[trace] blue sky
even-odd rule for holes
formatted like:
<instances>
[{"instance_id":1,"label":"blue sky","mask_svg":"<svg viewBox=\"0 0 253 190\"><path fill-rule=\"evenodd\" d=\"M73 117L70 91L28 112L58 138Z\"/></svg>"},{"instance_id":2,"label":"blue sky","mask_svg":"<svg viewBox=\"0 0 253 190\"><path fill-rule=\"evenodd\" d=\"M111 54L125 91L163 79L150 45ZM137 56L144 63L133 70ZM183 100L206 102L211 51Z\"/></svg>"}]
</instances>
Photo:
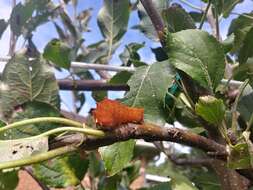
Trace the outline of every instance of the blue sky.
<instances>
[{"instance_id":1,"label":"blue sky","mask_svg":"<svg viewBox=\"0 0 253 190\"><path fill-rule=\"evenodd\" d=\"M149 47L155 47L159 46L159 43L156 43L148 39L142 34L138 31L130 28L138 23L139 21L136 10L131 13L128 26L128 30L122 39L120 47L116 51L110 63L111 64L120 65L120 60L118 56L123 50L125 45L135 41L140 43L145 42L145 47L139 50L143 61L150 63L154 62L155 60L154 56L151 51ZM83 37L85 40L84 44L87 45L97 42L103 39L103 38L98 27L96 17L99 10L102 6L104 0L79 0L78 8L78 12L79 12L85 9L92 8L92 18L89 24L89 28L91 29L91 33L84 33ZM42 51L45 46L49 40L58 36L52 23L48 23L38 27L34 34L33 39L38 48ZM11 0L0 0L0 18L4 18L6 19L9 17L11 9ZM238 13L243 13L250 12L253 7L253 0L244 0L244 2L236 6L233 12ZM2 37L0 41L0 56L4 56L8 54L9 36L9 30L7 30ZM227 31L229 24L233 18L237 17L237 15L231 15L228 19L224 19L220 21L221 30L221 34L224 40L225 39ZM62 104L65 109L72 109L72 105L71 96L69 92L61 92L61 96L63 99L66 105ZM87 93L87 103L82 110L82 114L87 114L87 112L90 108L95 106L95 103L89 95L91 93ZM189 0L187 1L201 8L203 5L200 0ZM171 2L176 2L181 4L185 9L189 11L193 11L194 10L184 4L180 3L180 0L175 0ZM116 93L110 93L110 97L114 98L122 96L122 92ZM56 73L57 78L64 78L64 73ZM208 32L210 30L208 24L205 24L204 27ZM22 46L22 39L20 39L18 44L18 48ZM72 13L73 11L71 5L66 8ZM3 67L1 63L0 69Z\"/></svg>"}]
</instances>

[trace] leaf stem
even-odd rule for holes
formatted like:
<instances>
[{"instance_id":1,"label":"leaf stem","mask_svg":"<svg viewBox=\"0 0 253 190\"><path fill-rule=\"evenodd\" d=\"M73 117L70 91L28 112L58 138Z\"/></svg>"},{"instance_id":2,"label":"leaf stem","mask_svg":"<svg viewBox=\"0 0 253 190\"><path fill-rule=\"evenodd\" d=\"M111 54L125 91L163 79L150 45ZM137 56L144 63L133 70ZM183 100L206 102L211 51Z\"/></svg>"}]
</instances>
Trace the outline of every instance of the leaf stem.
<instances>
[{"instance_id":1,"label":"leaf stem","mask_svg":"<svg viewBox=\"0 0 253 190\"><path fill-rule=\"evenodd\" d=\"M61 155L75 151L78 149L76 146L65 146L43 153L42 153L29 157L17 160L14 160L0 163L0 170L4 169L20 167L22 166L34 164L40 162L54 158Z\"/></svg>"},{"instance_id":2,"label":"leaf stem","mask_svg":"<svg viewBox=\"0 0 253 190\"><path fill-rule=\"evenodd\" d=\"M208 3L207 7L206 8L202 17L201 16L200 26L199 24L199 29L202 29L203 25L205 21L205 19L207 15L209 9L211 5L211 0L209 0Z\"/></svg>"},{"instance_id":3,"label":"leaf stem","mask_svg":"<svg viewBox=\"0 0 253 190\"><path fill-rule=\"evenodd\" d=\"M43 123L57 123L66 125L81 128L83 128L83 124L69 119L57 117L37 117L39 118L34 118L20 121L16 122L13 123L5 126L1 128L0 129L0 133L7 130L15 128L32 124Z\"/></svg>"},{"instance_id":4,"label":"leaf stem","mask_svg":"<svg viewBox=\"0 0 253 190\"><path fill-rule=\"evenodd\" d=\"M218 13L219 15L217 5L213 6L215 7L215 19L216 23L215 21L216 27L216 38L219 42L220 38L220 32L219 21L219 17Z\"/></svg>"}]
</instances>

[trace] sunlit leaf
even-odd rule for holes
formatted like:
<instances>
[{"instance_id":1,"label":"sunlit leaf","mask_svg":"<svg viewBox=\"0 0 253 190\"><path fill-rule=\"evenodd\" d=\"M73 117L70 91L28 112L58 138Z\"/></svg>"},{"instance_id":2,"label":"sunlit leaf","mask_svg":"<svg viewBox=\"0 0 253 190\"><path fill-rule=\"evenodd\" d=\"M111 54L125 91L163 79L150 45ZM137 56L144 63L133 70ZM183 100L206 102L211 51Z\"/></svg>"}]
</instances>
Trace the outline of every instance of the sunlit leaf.
<instances>
[{"instance_id":1,"label":"sunlit leaf","mask_svg":"<svg viewBox=\"0 0 253 190\"><path fill-rule=\"evenodd\" d=\"M52 62L56 65L62 67L66 69L69 69L71 62L71 48L65 43L57 39L53 39L47 44L44 50L43 57L48 60Z\"/></svg>"},{"instance_id":2,"label":"sunlit leaf","mask_svg":"<svg viewBox=\"0 0 253 190\"><path fill-rule=\"evenodd\" d=\"M112 47L115 42L121 39L122 35L123 36L127 29L128 22L130 10L129 7L129 1L127 0L120 0L122 1L116 0L105 0L103 6L100 10L97 18L99 27L103 35L108 43L109 47L108 57L110 57L112 53Z\"/></svg>"},{"instance_id":3,"label":"sunlit leaf","mask_svg":"<svg viewBox=\"0 0 253 190\"><path fill-rule=\"evenodd\" d=\"M0 161L1 163L11 161L20 159L24 158L28 158L30 156L48 151L48 137L40 137L42 138L30 139L24 139L12 140L0 141L1 154L0 155Z\"/></svg>"},{"instance_id":4,"label":"sunlit leaf","mask_svg":"<svg viewBox=\"0 0 253 190\"><path fill-rule=\"evenodd\" d=\"M196 105L195 109L197 114L210 123L218 125L221 123L224 118L225 112L225 106L222 100L220 99L216 99L215 97L211 96L203 96L201 97L200 97L198 102Z\"/></svg>"},{"instance_id":5,"label":"sunlit leaf","mask_svg":"<svg viewBox=\"0 0 253 190\"><path fill-rule=\"evenodd\" d=\"M88 167L88 163L86 159L82 159L79 155L75 153L61 158L57 158L38 164L33 165L34 175L45 184L50 187L61 188L65 187L78 185L84 176L86 172Z\"/></svg>"},{"instance_id":6,"label":"sunlit leaf","mask_svg":"<svg viewBox=\"0 0 253 190\"><path fill-rule=\"evenodd\" d=\"M1 96L0 101L2 111L5 115L11 112L15 107L23 104L27 102L31 102L35 101L40 102L47 103L56 108L60 107L59 106L58 87L52 68L48 65L42 59L37 59L30 61L24 56L19 54L12 58L7 64L3 72L0 91Z\"/></svg>"},{"instance_id":7,"label":"sunlit leaf","mask_svg":"<svg viewBox=\"0 0 253 190\"><path fill-rule=\"evenodd\" d=\"M10 19L10 25L11 29L16 36L18 36L22 34L26 35L31 33L33 31L40 25L48 21L49 21L49 17L54 15L54 7L53 3L47 0L27 0L22 4L21 2L16 5L12 10L11 16Z\"/></svg>"},{"instance_id":8,"label":"sunlit leaf","mask_svg":"<svg viewBox=\"0 0 253 190\"><path fill-rule=\"evenodd\" d=\"M125 97L124 102L130 106L136 107L140 107L144 108L144 120L155 123L159 125L163 125L166 119L164 111L165 105L165 96L169 87L172 85L175 75L174 71L168 61L158 62L151 65L138 67L128 82L129 87L130 85L130 90Z\"/></svg>"},{"instance_id":9,"label":"sunlit leaf","mask_svg":"<svg viewBox=\"0 0 253 190\"><path fill-rule=\"evenodd\" d=\"M230 147L230 153L228 157L228 167L232 169L244 169L251 168L251 158L248 149L248 145L245 141L244 143L239 143L234 146L235 147Z\"/></svg>"},{"instance_id":10,"label":"sunlit leaf","mask_svg":"<svg viewBox=\"0 0 253 190\"><path fill-rule=\"evenodd\" d=\"M58 110L57 110L53 107L47 104L38 102L28 102L21 107L14 113L14 117L9 120L12 123L18 121L22 121L22 120L34 118L39 117L60 117L60 114ZM38 135L51 129L57 128L59 126L58 124L46 123L41 123L39 124L33 124L22 126L9 130L5 131L4 133L0 133L0 139L12 139L28 137L36 135Z\"/></svg>"},{"instance_id":11,"label":"sunlit leaf","mask_svg":"<svg viewBox=\"0 0 253 190\"><path fill-rule=\"evenodd\" d=\"M24 5L20 2L12 9L12 12L10 18L10 26L13 33L17 36L19 36L22 32L23 27L26 23L27 21L32 15L34 8L31 3Z\"/></svg>"},{"instance_id":12,"label":"sunlit leaf","mask_svg":"<svg viewBox=\"0 0 253 190\"><path fill-rule=\"evenodd\" d=\"M64 11L62 10L60 13L61 18L63 22L63 23L69 31L74 38L77 39L78 39L78 34L76 29L71 19L68 14Z\"/></svg>"},{"instance_id":13,"label":"sunlit leaf","mask_svg":"<svg viewBox=\"0 0 253 190\"><path fill-rule=\"evenodd\" d=\"M120 171L125 167L126 167L131 160L132 159L135 142L134 140L130 140L125 142L120 142L104 147L99 148L99 151L101 155L103 162L104 160L106 170L111 177Z\"/></svg>"},{"instance_id":14,"label":"sunlit leaf","mask_svg":"<svg viewBox=\"0 0 253 190\"><path fill-rule=\"evenodd\" d=\"M127 66L131 66L132 64L136 67L140 66L145 65L145 63L140 61L140 56L137 51L141 48L144 47L144 44L135 43L131 43L127 45L126 45L124 50L119 56L121 60L123 63L123 65Z\"/></svg>"},{"instance_id":15,"label":"sunlit leaf","mask_svg":"<svg viewBox=\"0 0 253 190\"><path fill-rule=\"evenodd\" d=\"M224 57L222 45L212 36L206 32L198 30L190 30L185 30L175 33L168 34L167 43L167 53L169 57L170 63L174 65L178 69L183 71L195 80L202 86L210 90L210 91L214 91L217 86L222 78L223 78L225 66L224 61Z\"/></svg>"},{"instance_id":16,"label":"sunlit leaf","mask_svg":"<svg viewBox=\"0 0 253 190\"><path fill-rule=\"evenodd\" d=\"M114 84L123 84L127 83L127 82L130 78L132 75L133 74L127 71L122 71L116 74L110 79L109 83Z\"/></svg>"}]
</instances>

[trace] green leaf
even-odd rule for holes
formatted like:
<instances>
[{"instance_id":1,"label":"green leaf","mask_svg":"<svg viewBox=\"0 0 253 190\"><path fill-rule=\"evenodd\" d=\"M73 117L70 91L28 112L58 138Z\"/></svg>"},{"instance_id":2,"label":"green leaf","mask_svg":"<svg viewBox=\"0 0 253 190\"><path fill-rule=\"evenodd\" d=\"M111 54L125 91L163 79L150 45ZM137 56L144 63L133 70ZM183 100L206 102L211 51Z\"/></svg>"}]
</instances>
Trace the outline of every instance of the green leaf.
<instances>
[{"instance_id":1,"label":"green leaf","mask_svg":"<svg viewBox=\"0 0 253 190\"><path fill-rule=\"evenodd\" d=\"M113 176L100 179L98 186L98 190L116 190L121 188L118 188L118 184L121 179L120 180L120 176L116 175Z\"/></svg>"},{"instance_id":2,"label":"green leaf","mask_svg":"<svg viewBox=\"0 0 253 190\"><path fill-rule=\"evenodd\" d=\"M142 4L139 2L137 6L138 10L138 16L140 20L140 22L138 25L134 26L133 25L133 29L137 29L141 31L143 33L149 38L153 40L158 41L158 37L154 27ZM163 10L167 9L169 6L169 1L165 0L157 0L152 2L154 6L160 15L161 15Z\"/></svg>"},{"instance_id":3,"label":"green leaf","mask_svg":"<svg viewBox=\"0 0 253 190\"><path fill-rule=\"evenodd\" d=\"M73 94L74 97L75 95L75 102L74 102L75 104L77 113L79 113L85 103L86 99L84 92L76 91L74 91Z\"/></svg>"},{"instance_id":4,"label":"green leaf","mask_svg":"<svg viewBox=\"0 0 253 190\"><path fill-rule=\"evenodd\" d=\"M87 170L88 164L87 160L83 159L76 153L61 157L63 158L57 158L38 164L33 165L33 167L34 175L41 181L45 184L50 187L58 188L62 188L70 186L74 186L78 185L83 177Z\"/></svg>"},{"instance_id":5,"label":"green leaf","mask_svg":"<svg viewBox=\"0 0 253 190\"><path fill-rule=\"evenodd\" d=\"M167 182L163 182L165 183L160 183L156 185L152 185L154 186L147 188L143 188L139 190L171 190L170 184Z\"/></svg>"},{"instance_id":6,"label":"green leaf","mask_svg":"<svg viewBox=\"0 0 253 190\"><path fill-rule=\"evenodd\" d=\"M251 115L253 112L253 92L252 88L248 85L244 90L240 99L238 103L237 110L239 111L240 115L246 122L250 120Z\"/></svg>"},{"instance_id":7,"label":"green leaf","mask_svg":"<svg viewBox=\"0 0 253 190\"><path fill-rule=\"evenodd\" d=\"M243 44L239 52L238 59L239 59L239 63L242 64L246 63L249 57L253 57L253 47L252 49L253 45L253 27L251 27L251 28L247 33L243 42ZM252 21L253 23L253 20Z\"/></svg>"},{"instance_id":8,"label":"green leaf","mask_svg":"<svg viewBox=\"0 0 253 190\"><path fill-rule=\"evenodd\" d=\"M226 18L230 15L230 13L238 3L242 3L244 1L242 0L223 0L223 5L222 9L223 17Z\"/></svg>"},{"instance_id":9,"label":"green leaf","mask_svg":"<svg viewBox=\"0 0 253 190\"><path fill-rule=\"evenodd\" d=\"M141 44L137 43L131 43L127 45L126 45L124 50L119 56L121 60L122 61L124 66L131 66L132 64L136 67L141 66L146 64L140 61L140 56L137 51L141 48L144 47L144 43Z\"/></svg>"},{"instance_id":10,"label":"green leaf","mask_svg":"<svg viewBox=\"0 0 253 190\"><path fill-rule=\"evenodd\" d=\"M210 123L213 124L219 125L222 121L224 119L225 111L225 106L222 100L220 99L216 99L215 97L211 96L204 96L200 97L198 102L195 107L195 110L197 114Z\"/></svg>"},{"instance_id":11,"label":"green leaf","mask_svg":"<svg viewBox=\"0 0 253 190\"><path fill-rule=\"evenodd\" d=\"M253 26L253 23L251 18L248 18L253 16L253 13L243 13L243 15L241 15L238 17L232 20L231 24L230 25L228 30L228 34L226 35L231 35L233 33L237 30L252 26ZM248 16L250 17L247 17Z\"/></svg>"},{"instance_id":12,"label":"green leaf","mask_svg":"<svg viewBox=\"0 0 253 190\"><path fill-rule=\"evenodd\" d=\"M56 65L63 68L68 69L70 68L71 60L71 56L72 56L71 52L71 48L65 43L57 39L53 39L47 44L44 50L43 57L48 60L52 62Z\"/></svg>"},{"instance_id":13,"label":"green leaf","mask_svg":"<svg viewBox=\"0 0 253 190\"><path fill-rule=\"evenodd\" d=\"M33 155L49 151L48 150L48 137L40 137L42 138L30 139L24 139L10 140L0 141L1 154L0 155L0 163L8 162L9 161L18 160L23 158L27 158Z\"/></svg>"},{"instance_id":14,"label":"green leaf","mask_svg":"<svg viewBox=\"0 0 253 190\"><path fill-rule=\"evenodd\" d=\"M248 144L245 142L241 143L239 143L230 148L230 153L228 157L228 162L227 164L229 168L234 169L247 169L252 168L251 163L251 157L248 150Z\"/></svg>"},{"instance_id":15,"label":"green leaf","mask_svg":"<svg viewBox=\"0 0 253 190\"><path fill-rule=\"evenodd\" d=\"M16 36L23 34L26 36L36 29L36 27L48 21L49 21L49 17L54 15L54 12L55 8L52 2L51 2L47 0L27 0L22 4L21 2L16 5L12 10L11 16L10 19L10 25L11 29Z\"/></svg>"},{"instance_id":16,"label":"green leaf","mask_svg":"<svg viewBox=\"0 0 253 190\"><path fill-rule=\"evenodd\" d=\"M59 39L64 40L68 39L67 38L65 34L64 33L63 29L55 22L54 21L54 25L58 34L59 38Z\"/></svg>"},{"instance_id":17,"label":"green leaf","mask_svg":"<svg viewBox=\"0 0 253 190\"><path fill-rule=\"evenodd\" d=\"M253 70L253 57L249 58L248 58L247 62L243 64L239 64L238 67L236 67L233 71L233 77L235 80L244 81L247 79L249 79L249 82L252 87L253 83L253 74L252 76Z\"/></svg>"},{"instance_id":18,"label":"green leaf","mask_svg":"<svg viewBox=\"0 0 253 190\"><path fill-rule=\"evenodd\" d=\"M58 110L47 104L38 102L28 102L19 109L23 111L18 111L13 114L15 116L9 121L12 123L16 121L22 121L22 120L34 118L39 117L60 117L60 114ZM10 139L23 138L41 134L42 133L47 131L58 127L59 125L58 124L46 123L43 123L39 124L34 124L23 126L13 129L5 131L5 132L0 134L0 138L3 139Z\"/></svg>"},{"instance_id":19,"label":"green leaf","mask_svg":"<svg viewBox=\"0 0 253 190\"><path fill-rule=\"evenodd\" d=\"M127 166L130 161L131 161L133 154L134 147L135 145L135 141L133 140L129 140L125 142L120 142L104 147L99 148L99 152L101 155L102 159L104 162L106 170L110 176L113 176Z\"/></svg>"},{"instance_id":20,"label":"green leaf","mask_svg":"<svg viewBox=\"0 0 253 190\"><path fill-rule=\"evenodd\" d=\"M19 180L17 171L5 172L0 171L0 190L12 190L16 189Z\"/></svg>"},{"instance_id":21,"label":"green leaf","mask_svg":"<svg viewBox=\"0 0 253 190\"><path fill-rule=\"evenodd\" d=\"M24 5L21 2L17 4L12 10L10 18L10 23L11 31L17 36L18 36L22 33L23 27L26 23L28 20L28 19L32 17L32 14L34 10L34 6L33 8L32 4L28 3Z\"/></svg>"},{"instance_id":22,"label":"green leaf","mask_svg":"<svg viewBox=\"0 0 253 190\"><path fill-rule=\"evenodd\" d=\"M107 97L107 91L92 91L92 96L96 102L100 102L101 101L105 98Z\"/></svg>"},{"instance_id":23,"label":"green leaf","mask_svg":"<svg viewBox=\"0 0 253 190\"><path fill-rule=\"evenodd\" d=\"M236 35L232 34L230 35L229 35L226 39L221 42L223 46L224 52L227 53L232 50L235 42L235 36Z\"/></svg>"},{"instance_id":24,"label":"green leaf","mask_svg":"<svg viewBox=\"0 0 253 190\"><path fill-rule=\"evenodd\" d=\"M112 54L113 53L119 45L119 43L115 43L111 48L108 47L108 43L106 41L102 40L103 41L100 41L87 47L87 48L89 51L88 53L79 55L76 60L78 61L94 63L104 63L104 60L106 60L106 55L107 57L110 50ZM76 68L75 70L77 70ZM80 70L79 68L78 70Z\"/></svg>"},{"instance_id":25,"label":"green leaf","mask_svg":"<svg viewBox=\"0 0 253 190\"><path fill-rule=\"evenodd\" d=\"M244 139L248 146L248 149L250 161L250 167L251 165L250 169L251 168L253 167L253 144L251 140L250 139L251 132L247 131L244 131L242 134L242 135L244 138Z\"/></svg>"},{"instance_id":26,"label":"green leaf","mask_svg":"<svg viewBox=\"0 0 253 190\"><path fill-rule=\"evenodd\" d=\"M88 169L89 164L89 160L84 156L80 155L82 154L80 153L76 152L78 153L74 153L68 156L67 157L66 159L68 164L71 168L75 174L77 178L81 181L84 177L84 176L86 173Z\"/></svg>"},{"instance_id":27,"label":"green leaf","mask_svg":"<svg viewBox=\"0 0 253 190\"><path fill-rule=\"evenodd\" d=\"M103 35L107 40L110 47L116 41L117 41L123 36L127 29L128 22L129 16L129 1L127 0L120 0L122 1L114 0L105 0L103 6L100 10L97 18L99 27Z\"/></svg>"},{"instance_id":28,"label":"green leaf","mask_svg":"<svg viewBox=\"0 0 253 190\"><path fill-rule=\"evenodd\" d=\"M144 108L144 117L145 121L153 122L159 125L165 125L165 116L164 112L165 104L165 99L166 93L168 89L173 83L174 78L175 74L174 71L167 60L163 62L158 62L151 65L138 67L128 82L128 84L130 87L130 91L126 95L123 101L128 105L134 107L140 107Z\"/></svg>"},{"instance_id":29,"label":"green leaf","mask_svg":"<svg viewBox=\"0 0 253 190\"><path fill-rule=\"evenodd\" d=\"M82 32L87 32L89 31L88 24L91 18L92 12L91 14L92 8L84 10L82 12L81 11L77 17L78 20L80 24L80 28Z\"/></svg>"},{"instance_id":30,"label":"green leaf","mask_svg":"<svg viewBox=\"0 0 253 190\"><path fill-rule=\"evenodd\" d=\"M195 80L202 86L212 91L214 91L217 86L222 78L223 78L225 66L224 61L224 52L221 44L212 36L206 32L198 30L188 29L190 30L184 30L180 32L168 34L167 43L167 53L169 57L170 63L174 65L178 69L183 71Z\"/></svg>"},{"instance_id":31,"label":"green leaf","mask_svg":"<svg viewBox=\"0 0 253 190\"><path fill-rule=\"evenodd\" d=\"M232 52L237 52L242 46L245 38L250 29L252 28L253 24L253 20L250 18L248 18L253 16L253 14L251 13L247 13L243 15L241 15L232 21L228 30L228 34L226 35L232 35L230 34L234 33L234 42ZM248 16L250 17L247 17Z\"/></svg>"},{"instance_id":32,"label":"green leaf","mask_svg":"<svg viewBox=\"0 0 253 190\"><path fill-rule=\"evenodd\" d=\"M171 189L176 190L197 190L197 189L192 183L185 175L181 174L181 172L173 166L173 165L168 159L165 163L161 164L158 167L157 165L152 168L148 168L147 171L148 173L156 175L159 173L160 177L161 176L169 177L171 179L170 183L171 187Z\"/></svg>"},{"instance_id":33,"label":"green leaf","mask_svg":"<svg viewBox=\"0 0 253 190\"><path fill-rule=\"evenodd\" d=\"M203 15L203 13L192 11L188 13L190 14L190 15L194 21L200 23L201 21L201 19Z\"/></svg>"},{"instance_id":34,"label":"green leaf","mask_svg":"<svg viewBox=\"0 0 253 190\"><path fill-rule=\"evenodd\" d=\"M57 109L59 107L58 86L54 74L53 69L42 60L41 59L37 59L30 61L22 55L15 55L7 64L3 72L0 91L0 103L3 113L8 115L15 107L23 104L27 102L33 102L35 101L49 104Z\"/></svg>"},{"instance_id":35,"label":"green leaf","mask_svg":"<svg viewBox=\"0 0 253 190\"><path fill-rule=\"evenodd\" d=\"M133 74L127 71L122 71L116 74L110 79L109 83L112 84L123 84L127 83L130 78L132 75Z\"/></svg>"},{"instance_id":36,"label":"green leaf","mask_svg":"<svg viewBox=\"0 0 253 190\"><path fill-rule=\"evenodd\" d=\"M7 21L6 23L4 19L0 19L0 38L1 40L2 35L7 27L8 25Z\"/></svg>"},{"instance_id":37,"label":"green leaf","mask_svg":"<svg viewBox=\"0 0 253 190\"><path fill-rule=\"evenodd\" d=\"M172 32L176 32L187 29L194 29L196 28L195 23L191 16L180 6L174 3L174 4L167 9L165 10L163 10L162 15L165 21L166 21L165 23L167 26L169 31Z\"/></svg>"},{"instance_id":38,"label":"green leaf","mask_svg":"<svg viewBox=\"0 0 253 190\"><path fill-rule=\"evenodd\" d=\"M168 58L168 57L166 53L162 47L157 47L159 48L151 48L151 51L155 54L156 60L160 62L163 61L167 60Z\"/></svg>"},{"instance_id":39,"label":"green leaf","mask_svg":"<svg viewBox=\"0 0 253 190\"><path fill-rule=\"evenodd\" d=\"M67 13L66 13L63 9L60 13L61 18L63 22L63 23L69 31L74 38L75 39L79 38L78 37L78 34L74 25L71 19Z\"/></svg>"},{"instance_id":40,"label":"green leaf","mask_svg":"<svg viewBox=\"0 0 253 190\"><path fill-rule=\"evenodd\" d=\"M6 123L4 121L0 120L0 128L6 125Z\"/></svg>"},{"instance_id":41,"label":"green leaf","mask_svg":"<svg viewBox=\"0 0 253 190\"><path fill-rule=\"evenodd\" d=\"M103 162L99 159L97 157L95 152L91 152L89 155L89 173L93 178L97 177L103 173L104 173L104 167Z\"/></svg>"}]
</instances>

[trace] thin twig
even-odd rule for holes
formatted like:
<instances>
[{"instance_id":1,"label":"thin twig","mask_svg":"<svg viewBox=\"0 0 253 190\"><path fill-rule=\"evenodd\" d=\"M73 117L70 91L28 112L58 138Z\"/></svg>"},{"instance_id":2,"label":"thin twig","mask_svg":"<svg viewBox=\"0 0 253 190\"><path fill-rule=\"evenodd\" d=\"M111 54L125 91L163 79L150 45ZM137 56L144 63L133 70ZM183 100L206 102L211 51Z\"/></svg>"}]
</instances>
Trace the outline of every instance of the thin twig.
<instances>
[{"instance_id":1,"label":"thin twig","mask_svg":"<svg viewBox=\"0 0 253 190\"><path fill-rule=\"evenodd\" d=\"M9 53L7 53L11 56L13 56L15 51L16 43L16 37L12 30L10 32L10 36L9 49ZM12 0L12 4L11 2L12 6L12 10L16 5L16 0Z\"/></svg>"},{"instance_id":2,"label":"thin twig","mask_svg":"<svg viewBox=\"0 0 253 190\"><path fill-rule=\"evenodd\" d=\"M79 80L74 82L73 80L69 80L63 79L65 80L58 80L58 84L60 89L63 90L77 90L94 91L103 90L122 91L127 91L130 89L128 85L124 84L110 84L103 80Z\"/></svg>"},{"instance_id":3,"label":"thin twig","mask_svg":"<svg viewBox=\"0 0 253 190\"><path fill-rule=\"evenodd\" d=\"M154 26L159 38L162 45L165 46L165 27L163 21L161 17L154 6L152 2L152 0L140 0L147 13L151 20L153 25Z\"/></svg>"},{"instance_id":4,"label":"thin twig","mask_svg":"<svg viewBox=\"0 0 253 190\"><path fill-rule=\"evenodd\" d=\"M203 26L208 12L211 5L211 0L209 0L208 3L208 4L205 10L203 15L202 15L199 27L199 29L202 29Z\"/></svg>"},{"instance_id":5,"label":"thin twig","mask_svg":"<svg viewBox=\"0 0 253 190\"><path fill-rule=\"evenodd\" d=\"M219 42L220 38L220 31L219 22L218 9L216 5L214 6L215 8L215 17L216 31L216 38Z\"/></svg>"}]
</instances>

